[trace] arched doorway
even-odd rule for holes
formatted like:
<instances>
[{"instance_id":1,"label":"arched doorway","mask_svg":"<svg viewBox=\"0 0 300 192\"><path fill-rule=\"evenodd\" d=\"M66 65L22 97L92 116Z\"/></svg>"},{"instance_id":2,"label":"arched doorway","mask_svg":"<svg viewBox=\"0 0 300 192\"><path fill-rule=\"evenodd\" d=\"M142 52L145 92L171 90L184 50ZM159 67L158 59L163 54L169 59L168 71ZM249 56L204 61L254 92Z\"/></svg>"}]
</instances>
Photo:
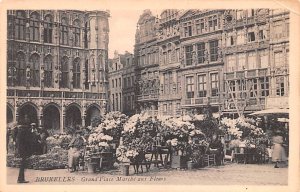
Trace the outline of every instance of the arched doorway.
<instances>
[{"instance_id":1,"label":"arched doorway","mask_svg":"<svg viewBox=\"0 0 300 192\"><path fill-rule=\"evenodd\" d=\"M72 105L68 107L66 111L66 117L65 126L69 128L72 127L70 128L74 128L78 125L80 126L82 125L81 112L79 108L80 107L74 106L76 105Z\"/></svg>"},{"instance_id":2,"label":"arched doorway","mask_svg":"<svg viewBox=\"0 0 300 192\"><path fill-rule=\"evenodd\" d=\"M99 121L101 117L100 116L100 112L99 108L95 107L97 106L91 105L93 106L89 107L86 113L85 125L88 126L90 126L93 119L98 118L99 118Z\"/></svg>"},{"instance_id":3,"label":"arched doorway","mask_svg":"<svg viewBox=\"0 0 300 192\"><path fill-rule=\"evenodd\" d=\"M29 104L26 104L22 106L19 110L19 117L18 122L24 122L25 117L27 116L29 119L30 123L36 123L38 125L37 111L35 107L33 105Z\"/></svg>"},{"instance_id":4,"label":"arched doorway","mask_svg":"<svg viewBox=\"0 0 300 192\"><path fill-rule=\"evenodd\" d=\"M11 108L8 106L7 107L6 113L7 123L9 123L13 122L14 118L13 116L13 112Z\"/></svg>"},{"instance_id":5,"label":"arched doorway","mask_svg":"<svg viewBox=\"0 0 300 192\"><path fill-rule=\"evenodd\" d=\"M57 107L53 105L46 106L43 112L43 124L44 128L46 128L49 132L58 133L60 130L60 113Z\"/></svg>"}]
</instances>

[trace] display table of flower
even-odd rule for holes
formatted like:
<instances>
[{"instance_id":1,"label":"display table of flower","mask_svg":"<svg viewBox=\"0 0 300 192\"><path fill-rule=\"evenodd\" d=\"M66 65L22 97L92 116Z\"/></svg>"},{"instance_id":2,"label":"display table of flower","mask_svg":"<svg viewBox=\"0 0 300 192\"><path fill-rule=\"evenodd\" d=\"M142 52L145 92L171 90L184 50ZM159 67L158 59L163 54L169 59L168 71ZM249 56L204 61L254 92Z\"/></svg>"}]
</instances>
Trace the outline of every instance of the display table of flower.
<instances>
[{"instance_id":1,"label":"display table of flower","mask_svg":"<svg viewBox=\"0 0 300 192\"><path fill-rule=\"evenodd\" d=\"M267 136L262 129L256 126L254 120L250 118L241 117L237 119L222 118L221 125L225 132L234 138L229 142L229 148L234 151L234 156L235 162L251 163L255 163L260 162L260 156L265 153L266 149L263 144L267 141Z\"/></svg>"}]
</instances>

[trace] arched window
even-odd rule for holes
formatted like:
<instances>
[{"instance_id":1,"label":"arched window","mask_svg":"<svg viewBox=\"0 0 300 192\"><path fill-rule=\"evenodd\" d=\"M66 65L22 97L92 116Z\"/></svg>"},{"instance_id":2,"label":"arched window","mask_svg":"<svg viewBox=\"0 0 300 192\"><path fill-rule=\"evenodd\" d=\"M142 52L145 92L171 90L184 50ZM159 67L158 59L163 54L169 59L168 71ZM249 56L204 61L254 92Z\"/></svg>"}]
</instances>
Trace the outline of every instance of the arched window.
<instances>
[{"instance_id":1,"label":"arched window","mask_svg":"<svg viewBox=\"0 0 300 192\"><path fill-rule=\"evenodd\" d=\"M80 25L79 20L75 20L74 23L74 46L79 47L80 47Z\"/></svg>"},{"instance_id":2,"label":"arched window","mask_svg":"<svg viewBox=\"0 0 300 192\"><path fill-rule=\"evenodd\" d=\"M88 48L88 22L85 23L84 34L84 48Z\"/></svg>"},{"instance_id":3,"label":"arched window","mask_svg":"<svg viewBox=\"0 0 300 192\"><path fill-rule=\"evenodd\" d=\"M66 18L62 18L61 22L60 31L60 43L64 45L68 45L68 23Z\"/></svg>"},{"instance_id":4,"label":"arched window","mask_svg":"<svg viewBox=\"0 0 300 192\"><path fill-rule=\"evenodd\" d=\"M26 64L25 57L24 53L18 53L17 56L16 67L17 69L17 81L19 86L25 86L26 84Z\"/></svg>"},{"instance_id":5,"label":"arched window","mask_svg":"<svg viewBox=\"0 0 300 192\"><path fill-rule=\"evenodd\" d=\"M25 15L25 11L18 11L16 12L15 25L15 38L19 40L25 40L26 38L26 26Z\"/></svg>"},{"instance_id":6,"label":"arched window","mask_svg":"<svg viewBox=\"0 0 300 192\"><path fill-rule=\"evenodd\" d=\"M80 74L81 76L80 71L80 60L81 59L77 58L73 61L73 88L80 88Z\"/></svg>"},{"instance_id":7,"label":"arched window","mask_svg":"<svg viewBox=\"0 0 300 192\"><path fill-rule=\"evenodd\" d=\"M53 63L52 56L49 55L45 57L44 62L44 75L45 73L44 79L44 83L45 87L53 87Z\"/></svg>"},{"instance_id":8,"label":"arched window","mask_svg":"<svg viewBox=\"0 0 300 192\"><path fill-rule=\"evenodd\" d=\"M59 85L63 88L68 88L69 82L69 68L68 59L67 57L63 57L61 63L61 85Z\"/></svg>"},{"instance_id":9,"label":"arched window","mask_svg":"<svg viewBox=\"0 0 300 192\"><path fill-rule=\"evenodd\" d=\"M35 12L31 14L30 19L30 41L39 41L39 14Z\"/></svg>"},{"instance_id":10,"label":"arched window","mask_svg":"<svg viewBox=\"0 0 300 192\"><path fill-rule=\"evenodd\" d=\"M38 87L40 84L40 78L39 65L40 67L39 59L40 59L39 55L35 54L33 54L30 58L30 64L31 80L31 86L36 87Z\"/></svg>"},{"instance_id":11,"label":"arched window","mask_svg":"<svg viewBox=\"0 0 300 192\"><path fill-rule=\"evenodd\" d=\"M53 24L53 20L51 15L47 15L44 20L44 42L47 43L52 43L52 38Z\"/></svg>"}]
</instances>

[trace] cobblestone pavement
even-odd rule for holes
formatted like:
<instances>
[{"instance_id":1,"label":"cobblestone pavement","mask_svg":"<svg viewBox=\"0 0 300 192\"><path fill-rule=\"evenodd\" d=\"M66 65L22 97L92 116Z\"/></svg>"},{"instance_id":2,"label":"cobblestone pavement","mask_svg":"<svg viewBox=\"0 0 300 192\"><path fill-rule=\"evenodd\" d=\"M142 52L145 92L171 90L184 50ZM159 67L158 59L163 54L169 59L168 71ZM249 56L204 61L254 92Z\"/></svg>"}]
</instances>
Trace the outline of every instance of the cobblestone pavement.
<instances>
[{"instance_id":1,"label":"cobblestone pavement","mask_svg":"<svg viewBox=\"0 0 300 192\"><path fill-rule=\"evenodd\" d=\"M199 169L189 170L161 169L151 167L150 171L146 173L134 174L132 167L130 170L130 176L123 176L121 170L104 171L96 174L89 173L82 171L70 173L65 169L43 171L35 170L26 170L25 175L27 180L31 182L28 184L88 184L92 185L105 184L113 185L118 184L160 184L203 185L288 185L288 169L287 167L275 169L273 164L265 164L261 165L251 164L237 164L233 163L217 167L207 167ZM7 168L7 184L16 184L16 181L19 169L17 168Z\"/></svg>"}]
</instances>

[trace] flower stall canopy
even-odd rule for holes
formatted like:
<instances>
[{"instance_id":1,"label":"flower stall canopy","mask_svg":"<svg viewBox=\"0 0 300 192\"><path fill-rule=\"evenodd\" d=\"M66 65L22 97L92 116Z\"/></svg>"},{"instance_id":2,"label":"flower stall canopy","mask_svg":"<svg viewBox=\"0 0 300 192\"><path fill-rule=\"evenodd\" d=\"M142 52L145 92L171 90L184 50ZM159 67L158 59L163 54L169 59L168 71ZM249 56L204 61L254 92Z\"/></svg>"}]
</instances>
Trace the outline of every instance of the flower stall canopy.
<instances>
[{"instance_id":1,"label":"flower stall canopy","mask_svg":"<svg viewBox=\"0 0 300 192\"><path fill-rule=\"evenodd\" d=\"M281 109L277 108L279 109L268 109L255 112L250 114L252 116L260 116L275 115L288 115L289 113L289 109Z\"/></svg>"}]
</instances>

